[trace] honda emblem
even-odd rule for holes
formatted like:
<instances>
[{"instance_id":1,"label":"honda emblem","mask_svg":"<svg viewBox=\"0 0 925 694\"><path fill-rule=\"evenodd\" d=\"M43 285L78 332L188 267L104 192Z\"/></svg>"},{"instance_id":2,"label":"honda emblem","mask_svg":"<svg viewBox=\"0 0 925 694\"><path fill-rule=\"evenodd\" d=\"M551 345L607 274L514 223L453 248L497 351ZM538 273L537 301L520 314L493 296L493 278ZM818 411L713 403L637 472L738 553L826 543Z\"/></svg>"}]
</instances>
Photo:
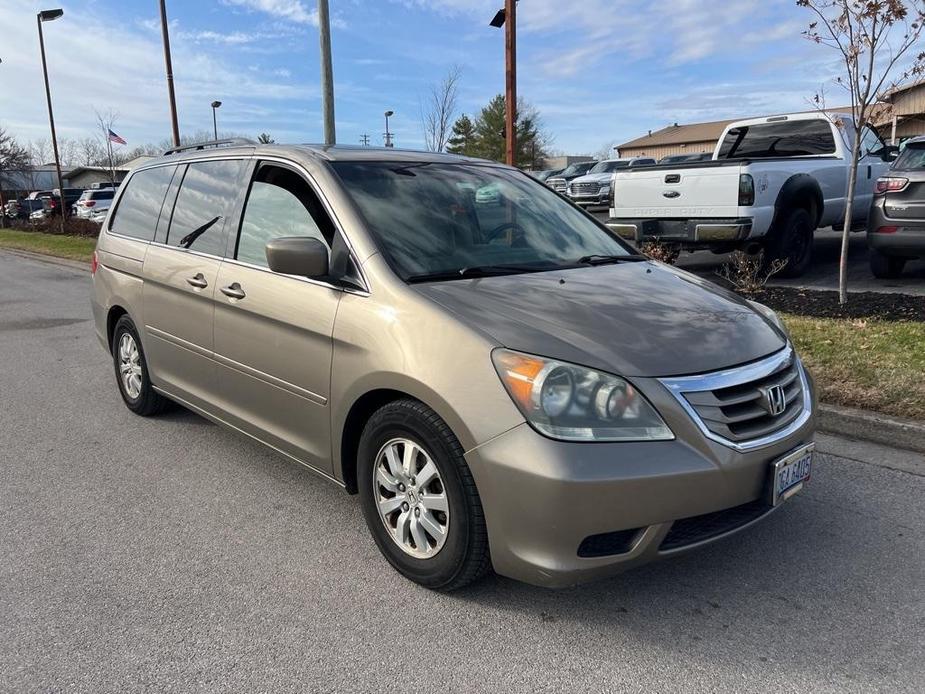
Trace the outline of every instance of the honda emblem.
<instances>
[{"instance_id":1,"label":"honda emblem","mask_svg":"<svg viewBox=\"0 0 925 694\"><path fill-rule=\"evenodd\" d=\"M776 385L763 390L765 401L765 406L767 410L773 417L781 414L785 411L787 404L787 396L783 386Z\"/></svg>"}]
</instances>

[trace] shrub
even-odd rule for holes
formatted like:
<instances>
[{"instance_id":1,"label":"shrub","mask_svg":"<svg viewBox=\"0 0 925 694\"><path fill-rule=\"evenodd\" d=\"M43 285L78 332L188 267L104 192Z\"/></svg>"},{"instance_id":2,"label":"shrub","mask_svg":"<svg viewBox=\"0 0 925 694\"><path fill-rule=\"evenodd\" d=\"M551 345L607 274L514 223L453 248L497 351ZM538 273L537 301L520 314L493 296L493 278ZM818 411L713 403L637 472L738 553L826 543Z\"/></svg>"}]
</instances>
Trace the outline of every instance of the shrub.
<instances>
[{"instance_id":1,"label":"shrub","mask_svg":"<svg viewBox=\"0 0 925 694\"><path fill-rule=\"evenodd\" d=\"M777 259L768 264L765 263L763 251L755 254L748 254L742 251L735 251L729 259L716 273L728 282L738 291L745 294L754 294L760 292L765 286L770 277L778 273L786 266L787 260Z\"/></svg>"},{"instance_id":2,"label":"shrub","mask_svg":"<svg viewBox=\"0 0 925 694\"><path fill-rule=\"evenodd\" d=\"M671 265L675 264L680 254L680 246L669 244L656 240L642 242L639 247L639 251L643 254L654 260L662 262Z\"/></svg>"}]
</instances>

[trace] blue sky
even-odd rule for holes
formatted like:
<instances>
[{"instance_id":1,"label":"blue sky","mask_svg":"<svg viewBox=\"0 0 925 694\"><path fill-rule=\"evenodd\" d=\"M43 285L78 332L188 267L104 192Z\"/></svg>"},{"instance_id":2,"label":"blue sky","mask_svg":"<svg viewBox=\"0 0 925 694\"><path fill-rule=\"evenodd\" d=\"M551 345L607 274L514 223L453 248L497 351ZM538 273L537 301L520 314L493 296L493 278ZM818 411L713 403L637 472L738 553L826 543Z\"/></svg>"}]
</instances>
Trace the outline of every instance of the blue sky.
<instances>
[{"instance_id":1,"label":"blue sky","mask_svg":"<svg viewBox=\"0 0 925 694\"><path fill-rule=\"evenodd\" d=\"M522 0L519 4L519 93L538 108L557 151L588 154L670 124L807 109L812 95L838 72L833 53L799 36L811 17L791 0L666 0L652 3L617 0ZM462 68L459 98L460 111L472 113L503 88L503 32L487 25L502 0L332 0L337 141L356 145L364 132L381 145L384 109L396 111L390 123L398 146L423 147L419 102L425 90L455 64ZM282 142L313 142L321 140L317 25L314 0L168 0L181 131L211 130L211 100L222 100L218 128L253 136L265 130ZM94 109L118 112L117 132L132 145L165 139L169 133L164 67L156 0L64 0L65 17L44 26L59 136L76 137L93 134ZM57 5L31 0L4 0L0 5L0 60L0 125L25 141L49 136L34 18L36 10ZM835 87L830 87L830 101L845 101Z\"/></svg>"}]
</instances>

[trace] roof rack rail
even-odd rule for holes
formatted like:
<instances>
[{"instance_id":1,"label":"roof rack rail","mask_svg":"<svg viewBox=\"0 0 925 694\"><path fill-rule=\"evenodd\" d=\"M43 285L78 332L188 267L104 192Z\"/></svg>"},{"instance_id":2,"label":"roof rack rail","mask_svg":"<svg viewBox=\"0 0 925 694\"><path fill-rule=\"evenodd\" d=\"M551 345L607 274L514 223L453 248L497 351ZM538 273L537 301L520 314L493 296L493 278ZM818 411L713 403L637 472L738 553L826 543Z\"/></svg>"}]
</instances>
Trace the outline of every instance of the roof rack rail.
<instances>
[{"instance_id":1,"label":"roof rack rail","mask_svg":"<svg viewBox=\"0 0 925 694\"><path fill-rule=\"evenodd\" d=\"M200 142L172 148L164 151L162 156L165 156L186 151L199 150L214 147L241 145L254 145L258 143L248 138L230 138L217 140Z\"/></svg>"}]
</instances>

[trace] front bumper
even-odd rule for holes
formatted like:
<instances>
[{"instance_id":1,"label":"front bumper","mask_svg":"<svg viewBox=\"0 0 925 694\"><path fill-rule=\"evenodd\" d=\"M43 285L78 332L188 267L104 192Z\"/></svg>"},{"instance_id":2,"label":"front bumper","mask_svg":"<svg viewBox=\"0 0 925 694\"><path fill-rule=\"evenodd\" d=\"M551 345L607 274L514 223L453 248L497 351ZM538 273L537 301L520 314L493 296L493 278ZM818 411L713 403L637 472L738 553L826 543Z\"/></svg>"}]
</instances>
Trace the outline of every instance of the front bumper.
<instances>
[{"instance_id":1,"label":"front bumper","mask_svg":"<svg viewBox=\"0 0 925 694\"><path fill-rule=\"evenodd\" d=\"M499 574L549 588L564 587L612 575L656 559L676 555L735 532L772 512L765 500L773 461L814 439L815 417L811 417L796 430L767 446L743 452L704 437L694 420L679 408L671 393L651 379L634 379L634 383L647 395L676 435L674 441L626 443L572 443L547 439L525 423L468 452L465 457L476 478L487 522L493 566ZM713 532L700 532L705 526Z\"/></svg>"},{"instance_id":2,"label":"front bumper","mask_svg":"<svg viewBox=\"0 0 925 694\"><path fill-rule=\"evenodd\" d=\"M569 196L572 201L576 204L583 207L609 207L609 193L591 196Z\"/></svg>"},{"instance_id":3,"label":"front bumper","mask_svg":"<svg viewBox=\"0 0 925 694\"><path fill-rule=\"evenodd\" d=\"M752 218L692 219L632 219L610 218L606 225L624 239L638 242L658 240L662 242L686 244L702 244L707 243L741 241L748 238L752 229Z\"/></svg>"}]
</instances>

